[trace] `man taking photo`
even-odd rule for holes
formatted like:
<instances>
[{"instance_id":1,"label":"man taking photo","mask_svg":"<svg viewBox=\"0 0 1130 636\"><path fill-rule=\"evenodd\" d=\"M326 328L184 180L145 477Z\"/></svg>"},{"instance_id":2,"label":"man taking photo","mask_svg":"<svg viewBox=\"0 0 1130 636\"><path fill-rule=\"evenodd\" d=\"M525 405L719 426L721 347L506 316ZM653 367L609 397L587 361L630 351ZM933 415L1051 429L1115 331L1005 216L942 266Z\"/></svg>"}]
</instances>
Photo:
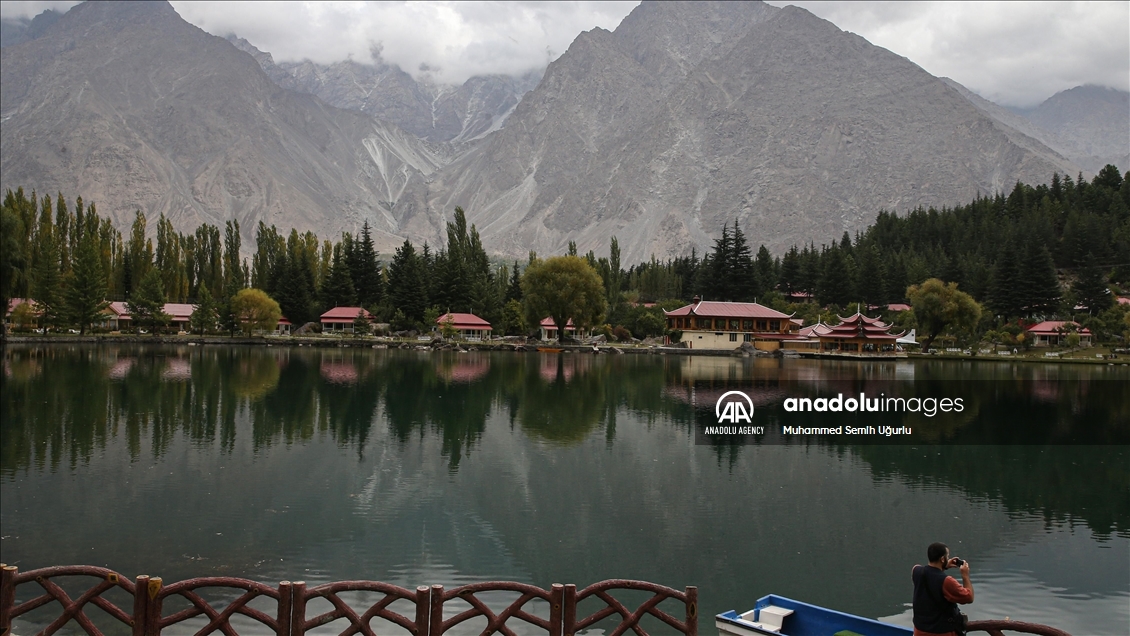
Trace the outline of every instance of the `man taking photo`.
<instances>
[{"instance_id":1,"label":"man taking photo","mask_svg":"<svg viewBox=\"0 0 1130 636\"><path fill-rule=\"evenodd\" d=\"M969 576L969 563L959 558L951 558L947 546L943 543L933 543L927 549L928 566L915 565L911 572L914 585L913 610L914 636L957 636L964 633L964 617L956 605L973 603L974 593ZM954 577L945 575L945 569L958 566L962 579L960 584Z\"/></svg>"}]
</instances>

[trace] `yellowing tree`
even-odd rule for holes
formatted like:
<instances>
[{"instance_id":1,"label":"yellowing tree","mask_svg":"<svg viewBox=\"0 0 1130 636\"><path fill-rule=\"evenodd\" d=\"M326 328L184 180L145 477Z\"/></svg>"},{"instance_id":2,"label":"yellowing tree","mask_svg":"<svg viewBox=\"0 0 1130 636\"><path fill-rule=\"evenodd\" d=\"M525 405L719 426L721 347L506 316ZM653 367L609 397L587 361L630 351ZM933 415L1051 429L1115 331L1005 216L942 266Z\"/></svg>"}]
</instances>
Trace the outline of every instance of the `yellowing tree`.
<instances>
[{"instance_id":1,"label":"yellowing tree","mask_svg":"<svg viewBox=\"0 0 1130 636\"><path fill-rule=\"evenodd\" d=\"M232 299L231 304L232 312L241 324L245 333L249 334L256 330L269 331L274 330L282 314L277 302L262 290L250 288L240 290Z\"/></svg>"},{"instance_id":2,"label":"yellowing tree","mask_svg":"<svg viewBox=\"0 0 1130 636\"><path fill-rule=\"evenodd\" d=\"M918 327L926 338L922 346L923 352L928 351L934 339L949 327L973 330L976 326L982 313L981 306L969 295L958 290L956 282L947 284L936 278L931 278L918 285L913 285L907 288L907 296L910 300Z\"/></svg>"},{"instance_id":3,"label":"yellowing tree","mask_svg":"<svg viewBox=\"0 0 1130 636\"><path fill-rule=\"evenodd\" d=\"M607 305L602 280L598 273L585 259L570 255L550 258L544 261L534 260L527 268L522 277L521 284L524 305L528 324L536 325L547 316L553 319L556 326L559 340L566 338L566 326L570 318L578 330L602 323Z\"/></svg>"}]
</instances>

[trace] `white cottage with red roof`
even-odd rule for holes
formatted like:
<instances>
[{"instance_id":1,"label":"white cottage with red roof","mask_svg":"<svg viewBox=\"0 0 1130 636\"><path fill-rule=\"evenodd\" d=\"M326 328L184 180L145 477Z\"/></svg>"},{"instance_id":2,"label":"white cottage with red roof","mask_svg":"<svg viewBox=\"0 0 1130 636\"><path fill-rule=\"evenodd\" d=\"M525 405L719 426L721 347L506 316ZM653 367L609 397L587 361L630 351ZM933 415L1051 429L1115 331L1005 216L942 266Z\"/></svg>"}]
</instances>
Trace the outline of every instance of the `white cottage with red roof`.
<instances>
[{"instance_id":1,"label":"white cottage with red roof","mask_svg":"<svg viewBox=\"0 0 1130 636\"><path fill-rule=\"evenodd\" d=\"M669 312L665 312L668 329L682 332L679 340L691 348L712 349L734 349L747 342L760 349L772 351L780 348L783 342L802 339L797 332L799 325L793 321L791 316L756 303L703 301L696 297L693 303Z\"/></svg>"},{"instance_id":2,"label":"white cottage with red roof","mask_svg":"<svg viewBox=\"0 0 1130 636\"><path fill-rule=\"evenodd\" d=\"M366 310L360 307L334 307L321 315L320 320L322 327L323 333L340 332L354 333L354 323L360 312L367 320L372 321L372 315Z\"/></svg>"},{"instance_id":3,"label":"white cottage with red roof","mask_svg":"<svg viewBox=\"0 0 1130 636\"><path fill-rule=\"evenodd\" d=\"M1043 321L1027 329L1025 333L1035 347L1064 345L1067 337L1072 332L1079 334L1081 346L1091 346L1092 333L1088 328L1080 326L1076 321Z\"/></svg>"},{"instance_id":4,"label":"white cottage with red roof","mask_svg":"<svg viewBox=\"0 0 1130 636\"><path fill-rule=\"evenodd\" d=\"M439 317L436 322L437 326L441 329L448 324L457 331L457 337L467 340L483 340L490 337L492 328L489 322L471 313L457 313L449 312Z\"/></svg>"}]
</instances>

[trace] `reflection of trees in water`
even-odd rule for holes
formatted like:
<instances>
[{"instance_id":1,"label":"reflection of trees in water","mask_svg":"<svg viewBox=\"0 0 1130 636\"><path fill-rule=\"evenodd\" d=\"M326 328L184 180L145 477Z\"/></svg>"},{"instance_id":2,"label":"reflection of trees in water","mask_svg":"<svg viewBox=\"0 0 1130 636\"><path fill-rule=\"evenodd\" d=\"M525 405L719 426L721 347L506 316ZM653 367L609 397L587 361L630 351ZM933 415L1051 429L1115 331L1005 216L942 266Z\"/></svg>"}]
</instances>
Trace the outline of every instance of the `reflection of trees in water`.
<instances>
[{"instance_id":1,"label":"reflection of trees in water","mask_svg":"<svg viewBox=\"0 0 1130 636\"><path fill-rule=\"evenodd\" d=\"M1130 446L957 446L935 447L857 446L853 451L870 464L876 479L895 476L922 486L935 487L939 482L953 486L974 496L998 500L1009 509L1039 515L1050 521L1071 518L1081 519L1099 536L1130 533L1130 474L1125 470L1130 458Z\"/></svg>"}]
</instances>

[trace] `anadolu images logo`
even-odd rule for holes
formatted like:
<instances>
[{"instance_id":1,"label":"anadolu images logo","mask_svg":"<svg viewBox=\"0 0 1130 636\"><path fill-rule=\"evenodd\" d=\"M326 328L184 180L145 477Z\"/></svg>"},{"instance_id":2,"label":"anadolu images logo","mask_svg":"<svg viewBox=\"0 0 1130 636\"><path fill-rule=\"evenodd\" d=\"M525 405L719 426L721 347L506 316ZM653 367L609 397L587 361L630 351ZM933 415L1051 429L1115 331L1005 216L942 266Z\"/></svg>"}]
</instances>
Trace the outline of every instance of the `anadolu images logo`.
<instances>
[{"instance_id":1,"label":"anadolu images logo","mask_svg":"<svg viewBox=\"0 0 1130 636\"><path fill-rule=\"evenodd\" d=\"M725 423L736 424L741 422L752 423L752 415L754 411L752 400L743 391L727 391L717 400L715 408L716 417L719 424ZM739 399L726 400L732 396Z\"/></svg>"}]
</instances>

